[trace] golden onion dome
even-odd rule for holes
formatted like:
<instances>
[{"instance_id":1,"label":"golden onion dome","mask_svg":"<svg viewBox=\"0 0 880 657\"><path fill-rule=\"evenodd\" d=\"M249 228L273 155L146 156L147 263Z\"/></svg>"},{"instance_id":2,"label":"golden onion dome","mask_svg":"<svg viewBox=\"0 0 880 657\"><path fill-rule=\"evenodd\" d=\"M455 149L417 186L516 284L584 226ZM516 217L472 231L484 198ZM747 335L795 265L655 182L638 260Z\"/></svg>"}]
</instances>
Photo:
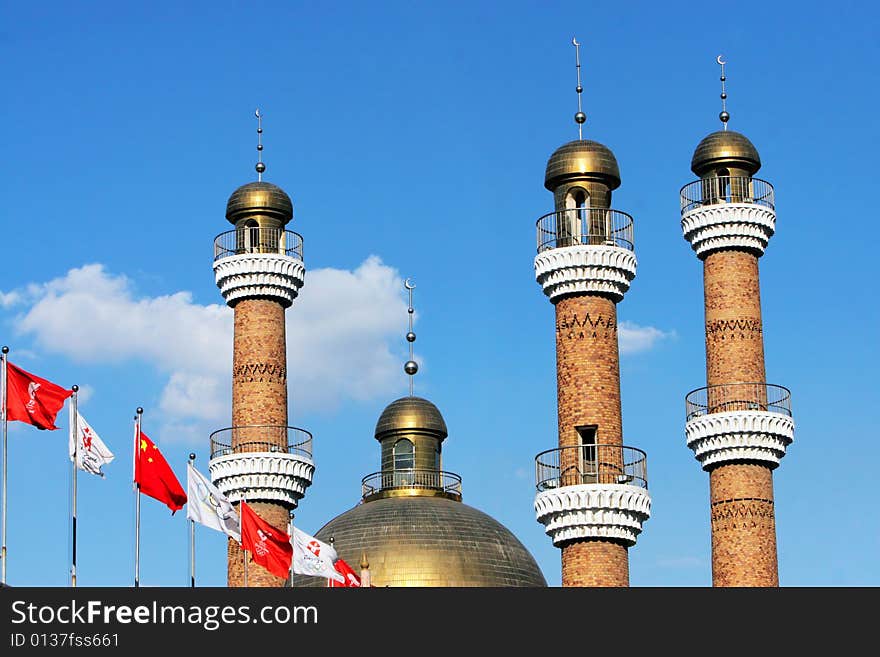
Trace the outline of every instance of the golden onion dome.
<instances>
[{"instance_id":1,"label":"golden onion dome","mask_svg":"<svg viewBox=\"0 0 880 657\"><path fill-rule=\"evenodd\" d=\"M317 538L328 543L332 536L338 556L350 564L355 564L364 557L369 560L372 586L472 587L542 587L547 585L540 568L523 544L504 526L483 512L460 502L441 497L394 497L365 502L333 519L316 533ZM293 575L293 587L325 587L327 581L317 577Z\"/></svg>"},{"instance_id":2,"label":"golden onion dome","mask_svg":"<svg viewBox=\"0 0 880 657\"><path fill-rule=\"evenodd\" d=\"M761 168L761 161L757 150L750 140L740 133L728 130L720 130L707 135L698 145L692 157L691 168L696 175L701 176L712 169L721 168L730 168L743 169L751 176Z\"/></svg>"},{"instance_id":3,"label":"golden onion dome","mask_svg":"<svg viewBox=\"0 0 880 657\"><path fill-rule=\"evenodd\" d=\"M436 434L442 439L446 438L448 433L446 424L439 410L433 403L426 399L414 396L409 396L395 400L384 409L377 422L375 433L375 438L380 441L387 435L401 431L422 431Z\"/></svg>"},{"instance_id":4,"label":"golden onion dome","mask_svg":"<svg viewBox=\"0 0 880 657\"><path fill-rule=\"evenodd\" d=\"M235 224L241 219L256 215L268 216L280 221L283 226L293 218L293 206L290 198L283 189L273 184L261 181L246 184L235 190L230 197L227 204L226 217L231 223Z\"/></svg>"},{"instance_id":5,"label":"golden onion dome","mask_svg":"<svg viewBox=\"0 0 880 657\"><path fill-rule=\"evenodd\" d=\"M545 178L545 187L552 192L563 182L576 179L595 179L604 183L612 190L620 186L621 180L617 161L612 151L605 146L597 142L589 140L576 140L565 144L556 150L549 159L546 167Z\"/></svg>"}]
</instances>

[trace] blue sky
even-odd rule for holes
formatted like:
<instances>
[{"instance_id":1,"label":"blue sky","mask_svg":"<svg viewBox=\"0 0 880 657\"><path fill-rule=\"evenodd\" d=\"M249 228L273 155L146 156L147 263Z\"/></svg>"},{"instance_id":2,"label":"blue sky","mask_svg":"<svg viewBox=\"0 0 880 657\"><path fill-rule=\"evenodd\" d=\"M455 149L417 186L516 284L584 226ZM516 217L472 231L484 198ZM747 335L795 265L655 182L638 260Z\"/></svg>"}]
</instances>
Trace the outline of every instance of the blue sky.
<instances>
[{"instance_id":1,"label":"blue sky","mask_svg":"<svg viewBox=\"0 0 880 657\"><path fill-rule=\"evenodd\" d=\"M144 426L183 479L190 450L206 473L209 433L230 424L231 314L212 282L212 238L226 229L225 202L235 187L255 179L255 107L264 112L266 179L283 187L295 202L293 229L305 236L306 284L288 316L290 423L313 431L317 472L295 520L309 533L359 501L361 477L380 467L374 425L385 404L407 393L405 276L416 280L417 392L438 404L451 431L444 447L444 468L463 475L465 501L504 522L534 554L551 586L560 584L560 555L534 518L534 455L556 445L554 313L534 279L535 219L554 208L542 181L546 160L555 148L577 136L573 34L581 45L586 136L614 149L623 178L612 205L634 216L638 274L617 313L624 324L621 366L625 443L646 450L653 513L629 558L634 586L702 586L711 584L708 481L684 441L684 394L705 384L701 265L680 233L678 189L693 179L689 159L700 138L719 127L717 53L727 58L730 125L755 143L777 195L777 231L760 263L767 379L792 390L796 437L775 476L780 577L782 585L879 585L879 540L873 467L879 456L875 418L878 309L871 281L878 235L875 205L877 8L867 3L582 3L149 3L6 3L0 21L5 101L1 106L4 247L0 296L0 342L11 346L10 361L60 384L82 386L81 412L117 455L104 480L80 474L79 584L125 586L132 582L134 527L130 445L134 408L145 407ZM9 424L9 583L16 585L68 584L70 477L64 412L61 432ZM188 584L187 521L151 499L143 500L141 580L145 587ZM198 582L225 585L224 537L197 527Z\"/></svg>"}]
</instances>

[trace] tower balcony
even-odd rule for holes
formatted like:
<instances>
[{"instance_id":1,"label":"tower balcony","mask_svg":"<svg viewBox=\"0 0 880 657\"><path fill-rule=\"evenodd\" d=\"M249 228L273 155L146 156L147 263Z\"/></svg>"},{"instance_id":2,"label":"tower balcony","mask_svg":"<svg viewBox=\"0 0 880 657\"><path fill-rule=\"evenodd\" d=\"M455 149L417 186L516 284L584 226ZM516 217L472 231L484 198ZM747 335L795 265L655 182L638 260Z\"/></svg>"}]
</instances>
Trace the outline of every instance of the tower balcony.
<instances>
[{"instance_id":1,"label":"tower balcony","mask_svg":"<svg viewBox=\"0 0 880 657\"><path fill-rule=\"evenodd\" d=\"M215 281L227 303L232 306L241 299L256 298L267 298L275 300L287 308L292 304L304 282L303 239L301 235L284 229L253 226L220 233L214 240L214 263Z\"/></svg>"},{"instance_id":2,"label":"tower balcony","mask_svg":"<svg viewBox=\"0 0 880 657\"><path fill-rule=\"evenodd\" d=\"M300 428L277 425L249 425L225 428L211 433L211 453L209 468L211 480L224 495L233 503L241 500L278 502L294 509L312 481L315 468L312 458L312 433Z\"/></svg>"},{"instance_id":3,"label":"tower balcony","mask_svg":"<svg viewBox=\"0 0 880 657\"><path fill-rule=\"evenodd\" d=\"M557 448L539 453L535 458L537 494L535 500L536 519L545 526L545 531L557 546L577 539L610 539L633 545L650 515L651 503L648 487L646 453L640 449L617 444L592 444Z\"/></svg>"},{"instance_id":4,"label":"tower balcony","mask_svg":"<svg viewBox=\"0 0 880 657\"><path fill-rule=\"evenodd\" d=\"M693 390L686 395L686 443L706 471L720 464L735 462L758 462L772 469L778 466L794 436L794 422L792 418L790 391L785 386L763 383L735 383L714 385Z\"/></svg>"},{"instance_id":5,"label":"tower balcony","mask_svg":"<svg viewBox=\"0 0 880 657\"><path fill-rule=\"evenodd\" d=\"M458 474L434 469L429 469L407 468L409 469L388 470L372 473L362 478L362 497L364 502L385 497L414 496L431 496L444 497L460 501L462 497L462 479Z\"/></svg>"},{"instance_id":6,"label":"tower balcony","mask_svg":"<svg viewBox=\"0 0 880 657\"><path fill-rule=\"evenodd\" d=\"M769 240L775 231L775 194L772 185L768 182L757 178L736 176L706 177L686 185L680 190L681 224L684 236L699 257L703 258L711 252L723 249L737 249L750 251L759 256L763 254Z\"/></svg>"},{"instance_id":7,"label":"tower balcony","mask_svg":"<svg viewBox=\"0 0 880 657\"><path fill-rule=\"evenodd\" d=\"M568 294L599 294L609 296L616 302L622 299L635 275L637 263L634 251L632 216L620 211L602 208L580 208L557 211L544 215L537 220L537 255L534 262L536 277L544 292L553 301Z\"/></svg>"}]
</instances>

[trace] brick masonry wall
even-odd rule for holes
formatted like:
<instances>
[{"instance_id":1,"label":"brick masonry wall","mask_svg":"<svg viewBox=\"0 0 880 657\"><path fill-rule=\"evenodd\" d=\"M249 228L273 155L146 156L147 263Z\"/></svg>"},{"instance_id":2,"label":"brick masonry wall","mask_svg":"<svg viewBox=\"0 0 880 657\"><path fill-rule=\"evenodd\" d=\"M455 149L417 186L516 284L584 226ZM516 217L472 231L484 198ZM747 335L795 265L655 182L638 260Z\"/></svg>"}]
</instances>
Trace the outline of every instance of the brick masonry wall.
<instances>
[{"instance_id":1,"label":"brick masonry wall","mask_svg":"<svg viewBox=\"0 0 880 657\"><path fill-rule=\"evenodd\" d=\"M772 471L759 464L724 464L710 472L712 544L712 570L714 586L744 586L767 587L778 586L778 572Z\"/></svg>"},{"instance_id":2,"label":"brick masonry wall","mask_svg":"<svg viewBox=\"0 0 880 657\"><path fill-rule=\"evenodd\" d=\"M709 254L704 261L704 284L707 372L707 385L737 382L765 382L763 341L759 283L758 258L750 253L739 251L720 251Z\"/></svg>"},{"instance_id":3,"label":"brick masonry wall","mask_svg":"<svg viewBox=\"0 0 880 657\"><path fill-rule=\"evenodd\" d=\"M596 425L596 443L622 445L619 357L616 306L614 302L604 297L585 295L560 299L556 305L557 388L559 447L580 445L580 439L575 426ZM606 541L587 540L570 543L562 548L562 586L628 586L628 552L623 545ZM568 466L576 466L578 450L564 450L560 457L564 477Z\"/></svg>"},{"instance_id":4,"label":"brick masonry wall","mask_svg":"<svg viewBox=\"0 0 880 657\"><path fill-rule=\"evenodd\" d=\"M245 299L236 304L234 314L233 385L232 405L234 426L262 424L287 426L287 387L285 310L278 302L261 299Z\"/></svg>"},{"instance_id":5,"label":"brick masonry wall","mask_svg":"<svg viewBox=\"0 0 880 657\"><path fill-rule=\"evenodd\" d=\"M285 310L278 302L261 299L246 299L238 302L234 309L234 326L232 416L233 426L264 425L284 426L288 425ZM253 451L266 451L273 443L286 450L287 435L285 430L246 429L237 431L233 437L233 447L247 451L245 443L254 442ZM285 505L266 502L248 503L263 518L277 528L286 531L289 514ZM230 539L228 546L228 586L244 586L244 576L242 552L238 544ZM272 575L261 566L251 562L248 574L248 586L279 587L286 581Z\"/></svg>"},{"instance_id":6,"label":"brick masonry wall","mask_svg":"<svg viewBox=\"0 0 880 657\"><path fill-rule=\"evenodd\" d=\"M718 466L710 472L713 586L778 586L778 575L772 471L764 465L742 463ZM708 255L704 261L707 384L711 386L730 383L766 382L760 299L758 257L743 251L719 251ZM736 387L710 391L710 405L725 401L725 397L736 396Z\"/></svg>"},{"instance_id":7,"label":"brick masonry wall","mask_svg":"<svg viewBox=\"0 0 880 657\"><path fill-rule=\"evenodd\" d=\"M628 560L628 550L624 545L608 541L593 540L570 543L562 548L562 587L629 587Z\"/></svg>"}]
</instances>

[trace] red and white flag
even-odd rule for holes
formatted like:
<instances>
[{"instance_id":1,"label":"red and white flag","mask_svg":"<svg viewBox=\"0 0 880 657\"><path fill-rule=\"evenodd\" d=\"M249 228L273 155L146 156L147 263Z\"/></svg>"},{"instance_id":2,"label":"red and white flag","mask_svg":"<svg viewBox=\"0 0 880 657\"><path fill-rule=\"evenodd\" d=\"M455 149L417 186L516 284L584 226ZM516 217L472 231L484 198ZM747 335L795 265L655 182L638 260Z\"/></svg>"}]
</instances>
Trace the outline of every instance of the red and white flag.
<instances>
[{"instance_id":1,"label":"red and white flag","mask_svg":"<svg viewBox=\"0 0 880 657\"><path fill-rule=\"evenodd\" d=\"M73 394L73 390L67 389L28 372L6 361L6 406L4 410L6 419L28 423L42 430L54 430L59 429L54 423L57 415L63 406L65 400Z\"/></svg>"},{"instance_id":2,"label":"red and white flag","mask_svg":"<svg viewBox=\"0 0 880 657\"><path fill-rule=\"evenodd\" d=\"M333 547L300 530L294 525L292 538L293 548L293 572L299 574L322 577L344 584L345 578L334 567L334 562L339 558Z\"/></svg>"},{"instance_id":3,"label":"red and white flag","mask_svg":"<svg viewBox=\"0 0 880 657\"><path fill-rule=\"evenodd\" d=\"M285 578L289 576L291 566L292 548L289 535L285 532L272 526L251 509L243 500L240 505L241 517L241 547L251 552L253 561L260 565L273 574L281 578Z\"/></svg>"},{"instance_id":4,"label":"red and white flag","mask_svg":"<svg viewBox=\"0 0 880 657\"><path fill-rule=\"evenodd\" d=\"M334 580L331 580L330 587L360 587L361 583L360 579L356 573L344 560L340 558L334 564L334 569L344 577L344 582L340 583Z\"/></svg>"},{"instance_id":5,"label":"red and white flag","mask_svg":"<svg viewBox=\"0 0 880 657\"><path fill-rule=\"evenodd\" d=\"M102 466L109 463L114 459L114 455L106 446L98 435L77 410L70 427L69 452L71 461L75 462L78 469L97 475L104 479L104 474L101 470Z\"/></svg>"}]
</instances>

